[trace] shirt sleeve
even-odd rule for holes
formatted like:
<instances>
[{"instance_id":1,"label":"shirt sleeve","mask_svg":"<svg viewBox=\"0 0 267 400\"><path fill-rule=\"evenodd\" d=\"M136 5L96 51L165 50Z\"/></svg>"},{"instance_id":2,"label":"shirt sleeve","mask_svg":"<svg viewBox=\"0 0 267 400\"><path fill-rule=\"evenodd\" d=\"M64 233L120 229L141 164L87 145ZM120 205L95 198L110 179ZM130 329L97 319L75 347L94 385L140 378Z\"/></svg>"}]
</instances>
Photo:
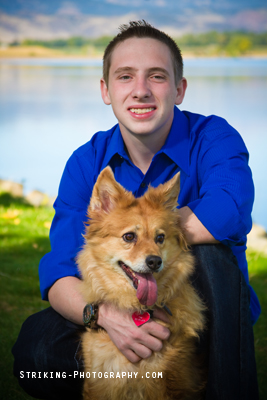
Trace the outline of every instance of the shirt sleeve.
<instances>
[{"instance_id":1,"label":"shirt sleeve","mask_svg":"<svg viewBox=\"0 0 267 400\"><path fill-rule=\"evenodd\" d=\"M92 191L93 183L93 179L90 179L90 165L86 165L87 176L85 177L83 171L85 169L81 164L81 159L74 154L70 158L67 163L60 183L58 195L54 205L55 213L50 232L51 251L41 259L39 267L40 288L43 301L48 299L48 291L55 281L66 276L71 276L80 277L80 275L75 260L77 254L83 244L83 235L87 218L87 209Z\"/></svg>"},{"instance_id":2,"label":"shirt sleeve","mask_svg":"<svg viewBox=\"0 0 267 400\"><path fill-rule=\"evenodd\" d=\"M212 235L219 241L229 246L241 245L245 243L247 235L251 229L252 225L251 215L254 198L254 188L251 171L248 165L248 152L244 143L240 135L225 121L221 120L219 124L205 129L200 138L201 142L198 161L199 198L189 203L188 206L194 213Z\"/></svg>"}]
</instances>

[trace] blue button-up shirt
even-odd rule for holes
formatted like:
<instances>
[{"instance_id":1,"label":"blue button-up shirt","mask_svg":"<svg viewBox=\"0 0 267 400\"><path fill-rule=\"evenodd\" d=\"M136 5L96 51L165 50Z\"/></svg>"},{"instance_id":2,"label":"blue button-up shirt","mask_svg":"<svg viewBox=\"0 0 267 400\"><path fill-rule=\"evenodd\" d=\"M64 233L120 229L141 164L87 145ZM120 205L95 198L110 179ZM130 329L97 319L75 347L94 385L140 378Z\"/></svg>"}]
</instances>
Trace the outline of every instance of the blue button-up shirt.
<instances>
[{"instance_id":1,"label":"blue button-up shirt","mask_svg":"<svg viewBox=\"0 0 267 400\"><path fill-rule=\"evenodd\" d=\"M240 135L224 119L214 116L207 117L180 110L175 106L173 123L165 144L153 158L146 175L129 160L118 124L108 131L96 133L90 141L75 151L67 162L60 184L58 196L54 205L56 211L50 233L51 251L41 259L39 270L42 298L47 299L48 290L56 280L66 276L81 277L74 259L83 244L84 223L88 220L86 214L93 187L101 170L110 165L118 182L137 197L143 195L149 184L155 187L169 180L179 171L181 172L181 187L178 201L179 207L188 206L212 235L219 241L232 248L244 277L248 284L248 268L245 254L246 246L246 236L252 225L251 214L254 197L254 189L251 172L248 163L248 152ZM256 294L251 287L251 312L254 323L260 314L260 308Z\"/></svg>"}]
</instances>

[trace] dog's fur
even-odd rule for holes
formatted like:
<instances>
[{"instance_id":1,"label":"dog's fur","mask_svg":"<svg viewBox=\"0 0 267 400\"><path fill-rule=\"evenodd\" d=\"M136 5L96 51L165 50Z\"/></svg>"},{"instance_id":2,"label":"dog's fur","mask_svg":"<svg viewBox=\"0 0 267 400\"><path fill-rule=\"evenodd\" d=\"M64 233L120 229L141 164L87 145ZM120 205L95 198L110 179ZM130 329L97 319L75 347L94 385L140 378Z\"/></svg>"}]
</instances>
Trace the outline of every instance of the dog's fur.
<instances>
[{"instance_id":1,"label":"dog's fur","mask_svg":"<svg viewBox=\"0 0 267 400\"><path fill-rule=\"evenodd\" d=\"M78 263L83 279L82 293L88 303L110 302L118 308L132 313L136 311L140 312L154 307L140 304L132 281L121 268L120 261L139 273L151 272L145 262L147 257L151 255L161 257L162 264L158 272L153 274L156 281L158 290L156 306L161 307L164 303L171 311L171 324L168 326L171 332L169 340L164 342L162 350L154 353L148 358L136 363L129 362L113 343L104 329L96 331L88 329L83 335L83 354L85 365L85 372L96 372L95 378L91 375L90 379L85 378L84 389L84 399L99 400L127 399L136 400L199 399L205 384L205 371L199 364L196 353L196 344L198 333L204 329L204 306L188 279L193 271L194 260L188 249L179 224L179 216L176 208L179 191L179 173L166 183L155 188L149 187L143 197L135 198L132 193L127 191L115 180L111 169L107 167L100 174L94 188L88 212L89 222L85 236L85 246L78 256ZM138 372L137 378L122 377L118 378L104 378L104 372L112 372ZM122 239L127 232L134 232L136 236L132 243ZM152 377L152 372L162 372L163 378L146 378L147 371ZM165 240L160 244L155 238L164 234ZM99 372L103 373L103 378L97 378Z\"/></svg>"}]
</instances>

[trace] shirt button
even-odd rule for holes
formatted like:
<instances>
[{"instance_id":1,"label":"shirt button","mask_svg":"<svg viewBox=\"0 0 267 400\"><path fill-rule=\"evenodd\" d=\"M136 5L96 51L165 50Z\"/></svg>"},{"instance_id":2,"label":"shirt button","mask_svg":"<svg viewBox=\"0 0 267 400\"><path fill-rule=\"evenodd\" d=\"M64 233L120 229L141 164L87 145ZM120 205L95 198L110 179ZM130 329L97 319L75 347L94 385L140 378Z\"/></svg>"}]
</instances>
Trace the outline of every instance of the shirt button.
<instances>
[{"instance_id":1,"label":"shirt button","mask_svg":"<svg viewBox=\"0 0 267 400\"><path fill-rule=\"evenodd\" d=\"M147 186L145 182L142 182L141 185L142 188L145 188Z\"/></svg>"}]
</instances>

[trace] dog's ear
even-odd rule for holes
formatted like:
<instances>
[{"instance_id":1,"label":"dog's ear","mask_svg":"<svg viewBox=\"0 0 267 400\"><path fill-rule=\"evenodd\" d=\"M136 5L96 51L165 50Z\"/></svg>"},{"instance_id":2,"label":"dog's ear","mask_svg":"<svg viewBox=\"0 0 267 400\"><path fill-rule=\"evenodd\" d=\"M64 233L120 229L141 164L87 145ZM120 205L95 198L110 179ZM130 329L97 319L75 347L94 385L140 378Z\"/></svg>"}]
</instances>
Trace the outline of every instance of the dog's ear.
<instances>
[{"instance_id":1,"label":"dog's ear","mask_svg":"<svg viewBox=\"0 0 267 400\"><path fill-rule=\"evenodd\" d=\"M115 207L118 201L127 191L115 180L114 175L111 168L109 166L103 169L98 178L95 184L90 202L89 211L103 212L108 213Z\"/></svg>"},{"instance_id":2,"label":"dog's ear","mask_svg":"<svg viewBox=\"0 0 267 400\"><path fill-rule=\"evenodd\" d=\"M145 193L145 197L153 201L163 203L165 207L166 207L172 210L176 209L177 205L178 197L180 190L180 172L178 172L174 177L165 183L161 184L157 187L156 188L150 187L148 191Z\"/></svg>"},{"instance_id":3,"label":"dog's ear","mask_svg":"<svg viewBox=\"0 0 267 400\"><path fill-rule=\"evenodd\" d=\"M173 209L177 208L178 202L178 198L180 190L180 172L178 172L175 176L164 184L163 183L162 188L163 194L165 198L165 203L166 207Z\"/></svg>"}]
</instances>

